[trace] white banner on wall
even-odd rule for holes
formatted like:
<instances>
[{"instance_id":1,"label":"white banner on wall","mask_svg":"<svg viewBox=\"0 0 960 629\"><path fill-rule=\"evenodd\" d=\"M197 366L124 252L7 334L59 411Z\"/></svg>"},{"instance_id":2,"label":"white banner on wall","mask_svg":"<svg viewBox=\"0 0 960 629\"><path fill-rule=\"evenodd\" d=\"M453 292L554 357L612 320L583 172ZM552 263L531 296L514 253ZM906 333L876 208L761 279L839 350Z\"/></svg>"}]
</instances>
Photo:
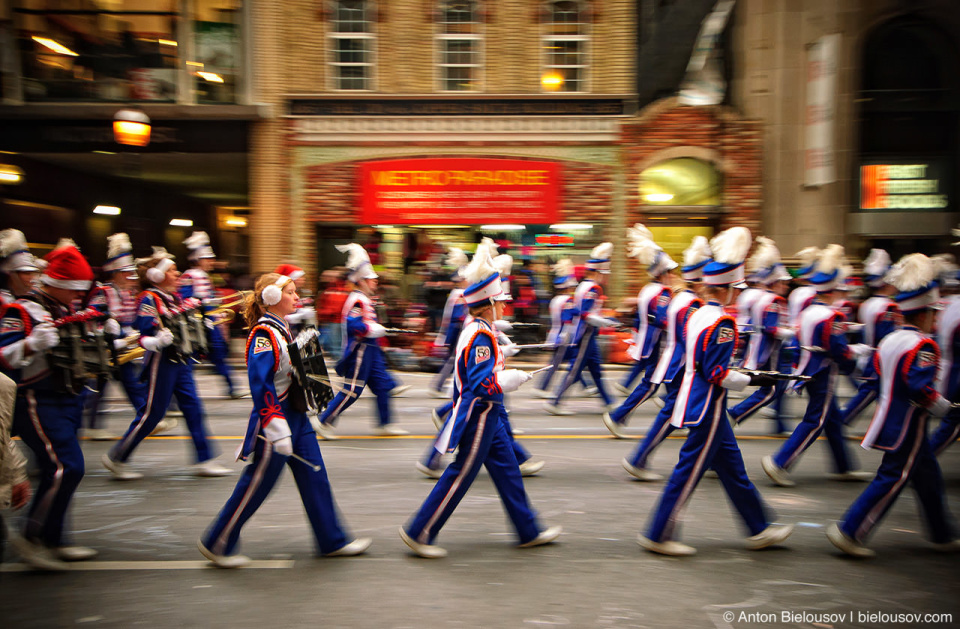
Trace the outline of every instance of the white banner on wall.
<instances>
[{"instance_id":1,"label":"white banner on wall","mask_svg":"<svg viewBox=\"0 0 960 629\"><path fill-rule=\"evenodd\" d=\"M836 181L835 148L835 122L836 116L838 63L840 48L840 34L832 34L821 37L808 47L806 70L807 70L805 124L805 145L804 160L805 168L804 185L809 186L819 186Z\"/></svg>"}]
</instances>

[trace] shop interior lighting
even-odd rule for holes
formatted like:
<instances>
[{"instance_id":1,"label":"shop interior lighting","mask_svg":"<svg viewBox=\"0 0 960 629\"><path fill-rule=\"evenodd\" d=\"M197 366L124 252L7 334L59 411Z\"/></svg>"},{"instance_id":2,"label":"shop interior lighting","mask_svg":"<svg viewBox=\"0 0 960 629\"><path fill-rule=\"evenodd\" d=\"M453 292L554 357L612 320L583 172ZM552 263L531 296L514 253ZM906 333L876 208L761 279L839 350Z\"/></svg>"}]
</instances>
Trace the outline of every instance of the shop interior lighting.
<instances>
[{"instance_id":1,"label":"shop interior lighting","mask_svg":"<svg viewBox=\"0 0 960 629\"><path fill-rule=\"evenodd\" d=\"M373 228L377 230L383 230L392 229L395 227L392 225L372 225Z\"/></svg>"},{"instance_id":2,"label":"shop interior lighting","mask_svg":"<svg viewBox=\"0 0 960 629\"><path fill-rule=\"evenodd\" d=\"M0 184L20 184L23 178L23 171L17 166L5 164L0 164Z\"/></svg>"},{"instance_id":3,"label":"shop interior lighting","mask_svg":"<svg viewBox=\"0 0 960 629\"><path fill-rule=\"evenodd\" d=\"M94 214L109 215L119 215L121 212L121 208L114 206L103 205L99 205L94 208L93 212Z\"/></svg>"},{"instance_id":4,"label":"shop interior lighting","mask_svg":"<svg viewBox=\"0 0 960 629\"><path fill-rule=\"evenodd\" d=\"M673 199L674 195L667 193L652 193L646 195L645 199L650 202L657 203L663 202L667 202Z\"/></svg>"},{"instance_id":5,"label":"shop interior lighting","mask_svg":"<svg viewBox=\"0 0 960 629\"><path fill-rule=\"evenodd\" d=\"M175 219L170 219L169 226L186 227L193 227L193 221L189 219Z\"/></svg>"},{"instance_id":6,"label":"shop interior lighting","mask_svg":"<svg viewBox=\"0 0 960 629\"><path fill-rule=\"evenodd\" d=\"M517 224L490 224L486 225L481 225L481 230L486 231L521 231L525 230L525 226Z\"/></svg>"},{"instance_id":7,"label":"shop interior lighting","mask_svg":"<svg viewBox=\"0 0 960 629\"><path fill-rule=\"evenodd\" d=\"M201 68L201 70L204 66L205 65L201 62L191 61L187 61L184 63L188 66Z\"/></svg>"},{"instance_id":8,"label":"shop interior lighting","mask_svg":"<svg viewBox=\"0 0 960 629\"><path fill-rule=\"evenodd\" d=\"M216 83L224 83L224 79L219 75L215 73L209 72L199 71L195 73L205 80L209 82Z\"/></svg>"},{"instance_id":9,"label":"shop interior lighting","mask_svg":"<svg viewBox=\"0 0 960 629\"><path fill-rule=\"evenodd\" d=\"M65 55L75 57L80 55L54 40L47 38L34 35L31 39L54 52Z\"/></svg>"},{"instance_id":10,"label":"shop interior lighting","mask_svg":"<svg viewBox=\"0 0 960 629\"><path fill-rule=\"evenodd\" d=\"M176 47L178 46L178 42L173 40L163 39L159 39L157 40L159 44L169 46Z\"/></svg>"},{"instance_id":11,"label":"shop interior lighting","mask_svg":"<svg viewBox=\"0 0 960 629\"><path fill-rule=\"evenodd\" d=\"M247 227L247 220L241 217L232 217L225 220L225 224L228 226L237 227Z\"/></svg>"},{"instance_id":12,"label":"shop interior lighting","mask_svg":"<svg viewBox=\"0 0 960 629\"><path fill-rule=\"evenodd\" d=\"M559 231L580 231L591 230L593 226L592 224L578 223L563 223L559 224L554 224L549 226L549 229Z\"/></svg>"},{"instance_id":13,"label":"shop interior lighting","mask_svg":"<svg viewBox=\"0 0 960 629\"><path fill-rule=\"evenodd\" d=\"M556 91L560 89L564 82L563 76L556 72L548 72L542 76L541 83L543 88L548 91Z\"/></svg>"}]
</instances>

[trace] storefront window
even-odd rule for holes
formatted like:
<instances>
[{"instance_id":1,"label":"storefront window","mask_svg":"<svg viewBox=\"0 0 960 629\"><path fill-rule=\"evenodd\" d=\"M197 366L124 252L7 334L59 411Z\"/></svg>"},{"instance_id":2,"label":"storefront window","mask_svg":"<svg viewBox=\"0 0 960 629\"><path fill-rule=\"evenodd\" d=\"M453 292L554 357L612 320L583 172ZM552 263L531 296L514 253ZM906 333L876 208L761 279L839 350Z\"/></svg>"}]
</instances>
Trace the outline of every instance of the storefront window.
<instances>
[{"instance_id":1,"label":"storefront window","mask_svg":"<svg viewBox=\"0 0 960 629\"><path fill-rule=\"evenodd\" d=\"M472 0L442 0L439 4L436 45L439 87L439 91L476 91L480 89L482 69L482 44L481 25L478 19L476 2Z\"/></svg>"},{"instance_id":2,"label":"storefront window","mask_svg":"<svg viewBox=\"0 0 960 629\"><path fill-rule=\"evenodd\" d=\"M241 69L241 42L239 31L242 0L196 0L188 5L184 0L117 0L109 2L68 3L51 0L21 0L12 8L21 70L22 99L35 102L54 101L92 102L115 101L180 102L235 103ZM194 93L184 93L179 89L185 72L191 74ZM186 6L192 7L193 15L187 15Z\"/></svg>"},{"instance_id":3,"label":"storefront window","mask_svg":"<svg viewBox=\"0 0 960 629\"><path fill-rule=\"evenodd\" d=\"M588 26L584 19L583 3L576 0L554 0L545 4L546 17L542 39L543 55L543 70L541 78L542 90L550 92L588 92L587 78L589 33Z\"/></svg>"},{"instance_id":4,"label":"storefront window","mask_svg":"<svg viewBox=\"0 0 960 629\"><path fill-rule=\"evenodd\" d=\"M640 198L642 204L653 206L720 206L720 178L715 168L708 162L692 158L679 158L659 163L643 171L640 176Z\"/></svg>"}]
</instances>

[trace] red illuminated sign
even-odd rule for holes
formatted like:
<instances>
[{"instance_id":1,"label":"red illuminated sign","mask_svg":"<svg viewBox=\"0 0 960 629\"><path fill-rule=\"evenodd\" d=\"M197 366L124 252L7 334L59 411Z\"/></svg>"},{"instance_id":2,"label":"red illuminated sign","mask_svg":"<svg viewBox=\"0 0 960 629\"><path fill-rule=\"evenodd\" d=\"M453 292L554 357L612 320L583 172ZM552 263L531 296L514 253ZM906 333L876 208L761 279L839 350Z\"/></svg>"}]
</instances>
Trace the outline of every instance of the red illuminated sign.
<instances>
[{"instance_id":1,"label":"red illuminated sign","mask_svg":"<svg viewBox=\"0 0 960 629\"><path fill-rule=\"evenodd\" d=\"M412 159L366 162L360 168L362 203L360 222L364 224L488 224L492 223L549 224L559 222L558 196L560 169L559 163L521 160L473 158L416 158Z\"/></svg>"}]
</instances>

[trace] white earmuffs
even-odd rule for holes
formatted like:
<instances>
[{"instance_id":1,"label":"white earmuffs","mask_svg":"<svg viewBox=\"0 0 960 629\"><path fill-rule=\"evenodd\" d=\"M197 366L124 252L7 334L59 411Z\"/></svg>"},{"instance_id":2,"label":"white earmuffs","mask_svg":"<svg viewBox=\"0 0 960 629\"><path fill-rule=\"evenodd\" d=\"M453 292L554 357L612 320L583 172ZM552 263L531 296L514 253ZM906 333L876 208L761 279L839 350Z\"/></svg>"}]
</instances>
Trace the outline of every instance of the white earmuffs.
<instances>
[{"instance_id":1,"label":"white earmuffs","mask_svg":"<svg viewBox=\"0 0 960 629\"><path fill-rule=\"evenodd\" d=\"M167 258L160 261L156 266L149 268L146 272L146 278L154 284L159 284L165 279L166 273L174 264L173 260Z\"/></svg>"},{"instance_id":2,"label":"white earmuffs","mask_svg":"<svg viewBox=\"0 0 960 629\"><path fill-rule=\"evenodd\" d=\"M281 300L283 287L292 280L287 276L280 276L274 283L267 286L262 290L261 296L265 305L270 306L278 304Z\"/></svg>"}]
</instances>

